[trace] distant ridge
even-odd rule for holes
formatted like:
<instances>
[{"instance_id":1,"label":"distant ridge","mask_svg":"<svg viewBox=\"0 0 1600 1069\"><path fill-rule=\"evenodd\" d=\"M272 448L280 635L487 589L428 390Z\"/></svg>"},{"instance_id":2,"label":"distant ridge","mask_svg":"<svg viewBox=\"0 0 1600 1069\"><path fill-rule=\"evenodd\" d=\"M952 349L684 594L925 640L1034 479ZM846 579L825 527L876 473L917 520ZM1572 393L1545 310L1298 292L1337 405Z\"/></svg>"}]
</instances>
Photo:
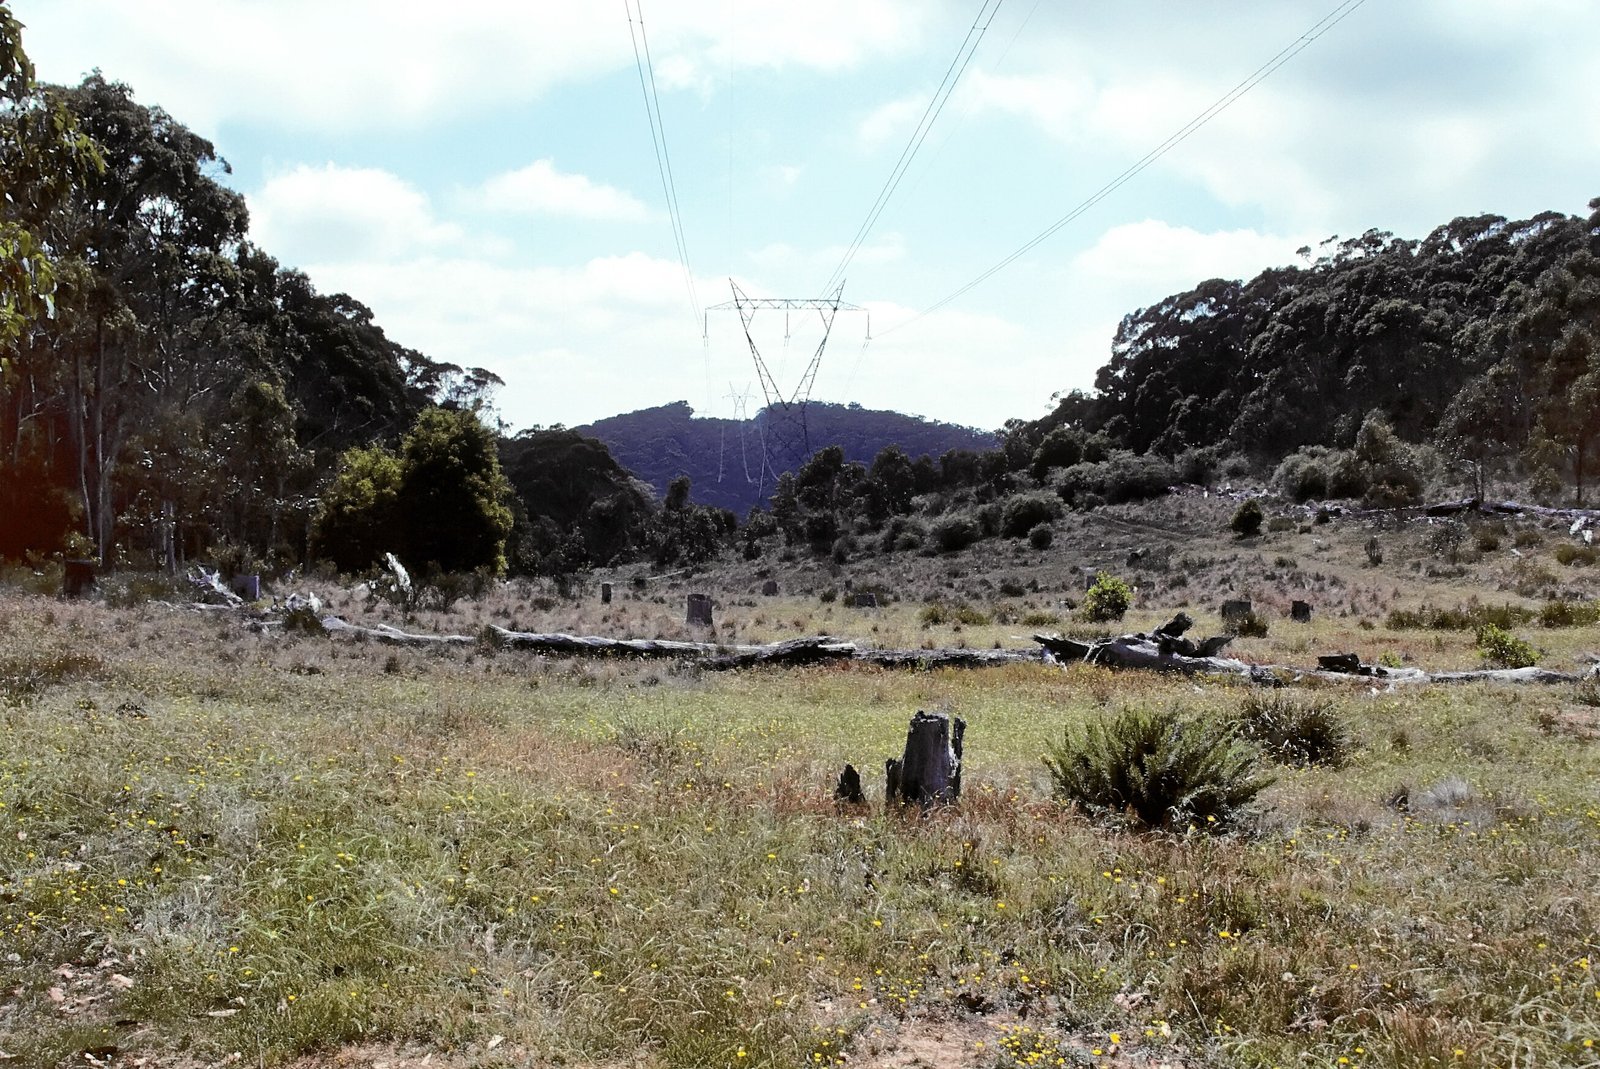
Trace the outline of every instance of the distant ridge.
<instances>
[{"instance_id":1,"label":"distant ridge","mask_svg":"<svg viewBox=\"0 0 1600 1069\"><path fill-rule=\"evenodd\" d=\"M607 418L574 429L604 442L617 462L664 495L667 485L681 474L691 477L693 501L729 509L742 516L754 505L765 505L773 483L772 475L760 480L761 446L759 429L765 410L741 426L738 420L697 416L685 400ZM865 409L858 406L811 402L806 409L812 449L838 444L848 460L868 464L881 449L896 444L913 459L925 453L935 458L952 449L987 451L998 446L994 433L890 411ZM780 471L790 465L773 464Z\"/></svg>"}]
</instances>

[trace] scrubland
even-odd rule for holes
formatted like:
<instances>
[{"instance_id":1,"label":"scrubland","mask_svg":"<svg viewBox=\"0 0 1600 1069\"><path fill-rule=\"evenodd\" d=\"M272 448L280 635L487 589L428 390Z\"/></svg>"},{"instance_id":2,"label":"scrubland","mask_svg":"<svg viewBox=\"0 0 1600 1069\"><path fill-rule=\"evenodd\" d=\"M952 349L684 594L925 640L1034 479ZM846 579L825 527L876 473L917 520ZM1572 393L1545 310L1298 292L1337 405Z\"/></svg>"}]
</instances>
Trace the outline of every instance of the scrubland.
<instances>
[{"instance_id":1,"label":"scrubland","mask_svg":"<svg viewBox=\"0 0 1600 1069\"><path fill-rule=\"evenodd\" d=\"M479 646L429 651L248 627L242 618L127 598L73 604L26 592L26 578L0 595L0 917L5 929L0 1051L20 1065L529 1065L618 1066L1170 1065L1571 1066L1600 1064L1600 902L1600 695L1592 685L1386 688L1370 679L1273 691L1288 703L1325 703L1349 733L1340 761L1301 769L1257 758L1275 780L1230 833L1139 831L1056 802L1041 757L1066 729L1133 709L1176 709L1205 722L1235 718L1252 691L1242 685L1042 665L927 673L840 667L713 674L662 662L558 660ZM717 641L744 643L823 631L882 646L1027 644L1033 630L1095 630L1073 614L1083 567L1110 567L1140 587L1123 629L1149 626L1184 603L1209 634L1220 596L1253 597L1271 628L1230 651L1259 662L1298 663L1337 649L1443 668L1479 663L1471 629L1438 627L1425 610L1516 606L1536 615L1512 625L1556 668L1577 669L1599 644L1593 623L1545 627L1537 615L1548 602L1586 603L1588 568L1554 561L1557 531L1442 563L1424 531L1383 531L1384 562L1366 558L1367 531L1320 525L1242 541L1217 535L1216 506L1191 501L1156 517L1130 509L1068 520L1049 554L1012 542L979 554L845 563L761 560L635 586L621 573L609 607L589 588L505 587L442 611L405 613L322 583L335 612L472 635L484 625L682 638L682 590L709 589L718 597ZM881 772L916 709L946 710L968 721L962 802L925 813L884 811ZM869 806L836 807L832 781L847 760L866 772ZM883 609L848 609L845 582L884 591ZM1292 596L1317 604L1309 626L1282 618ZM764 571L784 587L775 599L756 595Z\"/></svg>"}]
</instances>

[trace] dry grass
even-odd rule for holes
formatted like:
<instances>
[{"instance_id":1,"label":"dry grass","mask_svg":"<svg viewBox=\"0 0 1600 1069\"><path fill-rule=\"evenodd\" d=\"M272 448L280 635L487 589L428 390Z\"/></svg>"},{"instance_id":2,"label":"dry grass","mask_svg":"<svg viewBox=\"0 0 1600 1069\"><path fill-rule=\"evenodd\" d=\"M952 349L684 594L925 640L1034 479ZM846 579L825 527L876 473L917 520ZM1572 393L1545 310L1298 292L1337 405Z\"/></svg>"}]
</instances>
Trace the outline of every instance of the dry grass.
<instances>
[{"instance_id":1,"label":"dry grass","mask_svg":"<svg viewBox=\"0 0 1600 1069\"><path fill-rule=\"evenodd\" d=\"M1594 1064L1600 1000L1590 966L1600 929L1594 702L1584 688L1317 689L1352 732L1344 768L1280 768L1247 830L1224 838L1138 835L1107 830L1051 802L1041 755L1064 728L1124 707L1174 707L1217 721L1235 716L1247 692L1236 686L1034 665L965 673L892 673L848 667L706 676L659 663L562 661L480 647L440 652L246 630L238 620L149 605L117 610L8 593L0 604L0 909L12 958L1 961L0 1049L25 1065L245 1064L666 1066L955 1065L1386 1065ZM1290 532L1259 548L1228 546L1197 502L1163 520L1184 542L1165 571L1149 571L1131 626L1165 620L1186 588L1201 632L1213 629L1214 594L1239 592L1268 607L1299 593L1293 579L1251 579L1255 556L1292 555L1336 597L1309 626L1274 617L1268 637L1238 643L1250 658L1294 660L1331 648L1409 654L1425 665L1473 664L1471 633L1387 633L1380 615L1398 603L1464 603L1474 588L1411 575L1404 544L1388 550L1382 575L1365 565L1357 531L1319 551ZM1109 520L1073 518L1051 567L1009 557L911 558L870 574L901 585L902 601L864 612L800 593L808 583L867 585L867 570L776 572L789 595L759 598L759 562L693 580L719 596L718 639L756 642L824 630L883 645L1027 643L1021 624L922 626L923 596L956 596L994 618L1059 609L1080 568L1116 552ZM946 708L968 719L966 792L960 808L919 817L837 811L828 792L845 760L868 770L869 797L916 708ZM471 633L488 621L528 629L681 637L682 582L662 581L605 606L516 585L409 626ZM1575 664L1593 631L1534 629L1551 665ZM368 619L387 613L329 587L336 609ZM1211 560L1172 588L1182 555Z\"/></svg>"}]
</instances>

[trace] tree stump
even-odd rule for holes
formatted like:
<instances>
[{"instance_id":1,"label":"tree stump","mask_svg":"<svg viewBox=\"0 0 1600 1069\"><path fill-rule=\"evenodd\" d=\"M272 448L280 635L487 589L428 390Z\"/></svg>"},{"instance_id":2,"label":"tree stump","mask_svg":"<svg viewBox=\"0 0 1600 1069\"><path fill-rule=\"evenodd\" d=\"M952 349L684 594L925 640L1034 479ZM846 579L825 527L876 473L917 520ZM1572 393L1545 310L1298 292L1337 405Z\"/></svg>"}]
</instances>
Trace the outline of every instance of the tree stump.
<instances>
[{"instance_id":1,"label":"tree stump","mask_svg":"<svg viewBox=\"0 0 1600 1069\"><path fill-rule=\"evenodd\" d=\"M1291 617L1295 622L1306 623L1312 622L1312 608L1309 603L1301 600L1293 600L1291 607Z\"/></svg>"},{"instance_id":2,"label":"tree stump","mask_svg":"<svg viewBox=\"0 0 1600 1069\"><path fill-rule=\"evenodd\" d=\"M834 793L835 800L842 804L864 804L866 800L862 787L859 774L852 764L846 764L839 777Z\"/></svg>"},{"instance_id":3,"label":"tree stump","mask_svg":"<svg viewBox=\"0 0 1600 1069\"><path fill-rule=\"evenodd\" d=\"M1223 622L1230 625L1242 622L1253 612L1253 606L1250 600L1224 600L1220 610L1220 615Z\"/></svg>"},{"instance_id":4,"label":"tree stump","mask_svg":"<svg viewBox=\"0 0 1600 1069\"><path fill-rule=\"evenodd\" d=\"M713 626L712 600L709 594L687 594L686 611L686 623L690 625L709 627Z\"/></svg>"},{"instance_id":5,"label":"tree stump","mask_svg":"<svg viewBox=\"0 0 1600 1069\"><path fill-rule=\"evenodd\" d=\"M95 585L96 561L88 559L68 559L64 562L63 585L62 592L65 597L79 597L87 595Z\"/></svg>"},{"instance_id":6,"label":"tree stump","mask_svg":"<svg viewBox=\"0 0 1600 1069\"><path fill-rule=\"evenodd\" d=\"M610 604L613 596L613 588L611 582L601 582L600 597L602 604Z\"/></svg>"},{"instance_id":7,"label":"tree stump","mask_svg":"<svg viewBox=\"0 0 1600 1069\"><path fill-rule=\"evenodd\" d=\"M871 592L865 593L857 593L852 596L852 607L866 609L875 609L879 607L878 600L876 594Z\"/></svg>"},{"instance_id":8,"label":"tree stump","mask_svg":"<svg viewBox=\"0 0 1600 1069\"><path fill-rule=\"evenodd\" d=\"M778 595L779 591L779 586L776 580L768 579L762 584L761 593L763 596L770 597Z\"/></svg>"},{"instance_id":9,"label":"tree stump","mask_svg":"<svg viewBox=\"0 0 1600 1069\"><path fill-rule=\"evenodd\" d=\"M965 721L942 713L919 711L911 719L902 758L886 760L886 800L904 805L915 802L926 808L935 804L952 804L959 800Z\"/></svg>"}]
</instances>

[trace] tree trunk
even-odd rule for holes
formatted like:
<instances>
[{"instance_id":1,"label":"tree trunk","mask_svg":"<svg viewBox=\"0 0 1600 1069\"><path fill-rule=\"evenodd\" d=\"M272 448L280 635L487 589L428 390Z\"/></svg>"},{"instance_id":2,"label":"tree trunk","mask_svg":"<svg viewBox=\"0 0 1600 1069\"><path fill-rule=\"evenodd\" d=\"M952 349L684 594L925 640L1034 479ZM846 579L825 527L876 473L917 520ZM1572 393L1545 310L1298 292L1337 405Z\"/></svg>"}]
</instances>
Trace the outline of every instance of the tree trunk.
<instances>
[{"instance_id":1,"label":"tree trunk","mask_svg":"<svg viewBox=\"0 0 1600 1069\"><path fill-rule=\"evenodd\" d=\"M886 760L886 801L904 804L918 803L924 808L937 804L952 804L959 800L965 721L947 714L918 711L911 719L902 758Z\"/></svg>"}]
</instances>

